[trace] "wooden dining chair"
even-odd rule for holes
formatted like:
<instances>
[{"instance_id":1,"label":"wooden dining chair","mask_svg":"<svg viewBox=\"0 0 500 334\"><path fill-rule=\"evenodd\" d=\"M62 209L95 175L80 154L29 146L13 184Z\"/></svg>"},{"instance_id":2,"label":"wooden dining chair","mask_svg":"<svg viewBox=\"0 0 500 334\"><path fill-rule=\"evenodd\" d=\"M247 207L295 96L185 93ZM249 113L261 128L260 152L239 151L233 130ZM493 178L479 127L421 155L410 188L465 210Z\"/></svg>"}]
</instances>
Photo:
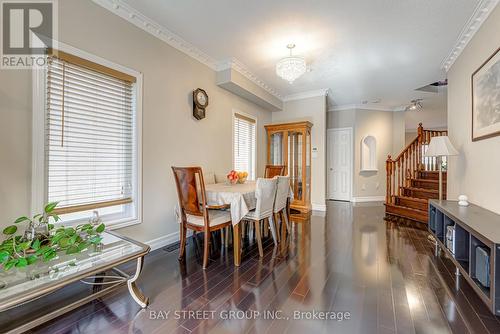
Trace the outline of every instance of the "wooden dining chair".
<instances>
[{"instance_id":1,"label":"wooden dining chair","mask_svg":"<svg viewBox=\"0 0 500 334\"><path fill-rule=\"evenodd\" d=\"M276 176L283 176L285 172L285 166L283 165L267 165L266 164L264 177L267 178L272 178Z\"/></svg>"},{"instance_id":2,"label":"wooden dining chair","mask_svg":"<svg viewBox=\"0 0 500 334\"><path fill-rule=\"evenodd\" d=\"M273 211L274 201L276 194L277 182L277 178L267 179L269 178L258 178L256 185L255 195L256 199L256 208L248 213L243 219L245 221L252 221L255 225L255 236L257 240L260 257L263 257L263 250L260 229L260 223L264 221L270 222L269 224L275 245L277 245L277 238L276 227L274 223Z\"/></svg>"},{"instance_id":3,"label":"wooden dining chair","mask_svg":"<svg viewBox=\"0 0 500 334\"><path fill-rule=\"evenodd\" d=\"M229 211L217 210L207 208L205 186L201 167L172 167L176 184L179 201L180 215L180 243L179 260L183 259L185 253L186 235L188 229L204 233L203 269L207 268L209 256L209 248L211 232L222 229L231 225L231 216ZM197 185L200 187L198 192Z\"/></svg>"},{"instance_id":4,"label":"wooden dining chair","mask_svg":"<svg viewBox=\"0 0 500 334\"><path fill-rule=\"evenodd\" d=\"M284 228L285 226L289 233L291 232L290 225L287 207L290 190L290 176L277 176L277 189L275 198L274 203L274 207L273 211L274 215L274 221L277 227L280 220L283 225Z\"/></svg>"}]
</instances>

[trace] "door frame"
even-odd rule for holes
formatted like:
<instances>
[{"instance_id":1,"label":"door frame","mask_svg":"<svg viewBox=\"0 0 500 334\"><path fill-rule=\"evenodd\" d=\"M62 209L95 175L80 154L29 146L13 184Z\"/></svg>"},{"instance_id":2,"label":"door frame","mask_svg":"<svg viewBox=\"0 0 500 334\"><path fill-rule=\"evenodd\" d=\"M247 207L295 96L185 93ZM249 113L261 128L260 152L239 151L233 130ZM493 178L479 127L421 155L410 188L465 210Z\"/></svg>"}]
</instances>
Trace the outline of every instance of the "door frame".
<instances>
[{"instance_id":1,"label":"door frame","mask_svg":"<svg viewBox=\"0 0 500 334\"><path fill-rule=\"evenodd\" d=\"M330 157L329 159L331 153L332 147L330 147L330 138L334 132L349 130L351 141L351 147L349 159L350 163L350 170L351 170L349 183L350 182L348 201L352 201L353 196L354 176L354 134L353 127L339 127L337 128L331 128L327 129L327 146L328 154L326 163L327 167L327 186L328 184L327 191L327 200L336 200L331 198L330 189Z\"/></svg>"}]
</instances>

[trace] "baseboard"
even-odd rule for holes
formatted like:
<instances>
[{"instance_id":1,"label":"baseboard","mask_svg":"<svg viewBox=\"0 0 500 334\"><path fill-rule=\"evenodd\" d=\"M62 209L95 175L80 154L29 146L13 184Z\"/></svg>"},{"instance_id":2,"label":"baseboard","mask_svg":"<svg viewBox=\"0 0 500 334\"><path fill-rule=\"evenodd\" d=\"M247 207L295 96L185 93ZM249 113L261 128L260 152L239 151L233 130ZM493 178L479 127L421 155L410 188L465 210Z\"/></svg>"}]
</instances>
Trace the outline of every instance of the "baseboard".
<instances>
[{"instance_id":1,"label":"baseboard","mask_svg":"<svg viewBox=\"0 0 500 334\"><path fill-rule=\"evenodd\" d=\"M176 242L180 240L179 231L172 233L151 240L144 243L151 247L151 251L161 248Z\"/></svg>"},{"instance_id":2,"label":"baseboard","mask_svg":"<svg viewBox=\"0 0 500 334\"><path fill-rule=\"evenodd\" d=\"M312 203L312 210L315 211L326 211L326 204L324 204Z\"/></svg>"},{"instance_id":3,"label":"baseboard","mask_svg":"<svg viewBox=\"0 0 500 334\"><path fill-rule=\"evenodd\" d=\"M358 197L352 197L351 202L356 202L354 203L361 202L381 202L385 201L385 196L360 196Z\"/></svg>"}]
</instances>

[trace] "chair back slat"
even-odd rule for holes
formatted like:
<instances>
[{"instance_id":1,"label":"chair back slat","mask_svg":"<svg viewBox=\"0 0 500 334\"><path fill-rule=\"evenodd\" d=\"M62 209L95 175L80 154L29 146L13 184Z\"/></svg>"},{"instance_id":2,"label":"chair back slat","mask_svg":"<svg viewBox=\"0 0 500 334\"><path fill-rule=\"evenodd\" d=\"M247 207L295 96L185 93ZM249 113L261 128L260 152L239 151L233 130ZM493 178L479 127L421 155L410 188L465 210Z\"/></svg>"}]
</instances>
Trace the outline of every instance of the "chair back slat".
<instances>
[{"instance_id":1,"label":"chair back slat","mask_svg":"<svg viewBox=\"0 0 500 334\"><path fill-rule=\"evenodd\" d=\"M180 209L183 215L188 214L198 216L204 216L206 209L200 209L202 208L206 208L206 203L204 182L202 170L200 167L172 167L176 183ZM198 184L201 190L198 193ZM201 196L201 202L200 199L200 194Z\"/></svg>"},{"instance_id":2,"label":"chair back slat","mask_svg":"<svg viewBox=\"0 0 500 334\"><path fill-rule=\"evenodd\" d=\"M264 178L272 178L276 176L283 176L285 171L285 166L283 165L266 165Z\"/></svg>"},{"instance_id":3,"label":"chair back slat","mask_svg":"<svg viewBox=\"0 0 500 334\"><path fill-rule=\"evenodd\" d=\"M255 212L257 216L262 217L267 217L273 214L273 210L274 202L276 194L277 182L278 182L277 178L267 179L269 178L258 178L256 185L256 190L255 194L256 198L256 207Z\"/></svg>"},{"instance_id":4,"label":"chair back slat","mask_svg":"<svg viewBox=\"0 0 500 334\"><path fill-rule=\"evenodd\" d=\"M286 207L287 203L288 196L290 192L290 177L288 176L278 176L277 179L277 188L275 200L274 205L274 212L276 213L282 210Z\"/></svg>"}]
</instances>

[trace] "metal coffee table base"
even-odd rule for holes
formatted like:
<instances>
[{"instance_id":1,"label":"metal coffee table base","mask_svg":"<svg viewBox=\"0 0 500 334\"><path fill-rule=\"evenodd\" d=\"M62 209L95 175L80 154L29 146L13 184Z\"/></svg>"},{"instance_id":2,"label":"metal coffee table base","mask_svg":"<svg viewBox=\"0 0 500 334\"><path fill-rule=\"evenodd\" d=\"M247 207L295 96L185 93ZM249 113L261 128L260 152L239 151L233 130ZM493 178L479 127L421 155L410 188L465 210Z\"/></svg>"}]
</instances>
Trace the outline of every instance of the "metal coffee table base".
<instances>
[{"instance_id":1,"label":"metal coffee table base","mask_svg":"<svg viewBox=\"0 0 500 334\"><path fill-rule=\"evenodd\" d=\"M143 267L144 257L139 257L137 260L136 272L132 277L118 268L112 268L111 270L118 274L123 279L114 280L112 284L108 284L84 282L84 283L104 287L101 289L95 289L93 293L87 296L60 308L54 311L41 316L36 319L26 323L7 332L8 333L22 333L73 310L113 291L127 283L129 292L134 300L142 308L146 308L149 303L149 298L144 295L137 285L136 282L139 277ZM107 276L92 276L94 277L105 278Z\"/></svg>"}]
</instances>

